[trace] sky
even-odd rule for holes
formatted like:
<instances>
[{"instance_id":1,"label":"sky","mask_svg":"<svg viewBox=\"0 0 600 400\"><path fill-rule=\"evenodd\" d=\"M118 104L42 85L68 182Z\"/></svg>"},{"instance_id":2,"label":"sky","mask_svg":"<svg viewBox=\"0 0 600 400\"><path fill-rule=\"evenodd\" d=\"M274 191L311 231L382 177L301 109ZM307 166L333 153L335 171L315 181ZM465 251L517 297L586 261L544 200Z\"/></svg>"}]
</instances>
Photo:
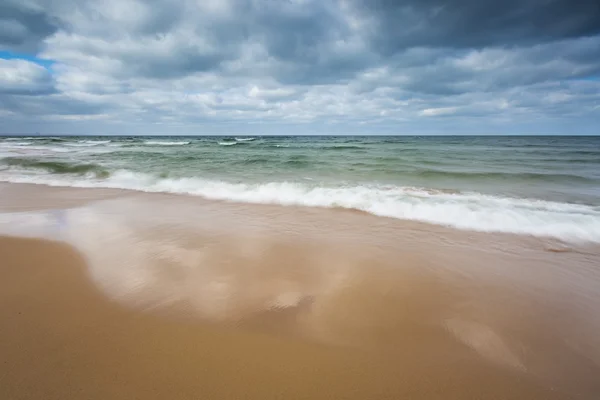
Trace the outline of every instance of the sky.
<instances>
[{"instance_id":1,"label":"sky","mask_svg":"<svg viewBox=\"0 0 600 400\"><path fill-rule=\"evenodd\" d=\"M600 134L600 1L590 0L211 0L0 0L0 134L210 134Z\"/></svg>"}]
</instances>

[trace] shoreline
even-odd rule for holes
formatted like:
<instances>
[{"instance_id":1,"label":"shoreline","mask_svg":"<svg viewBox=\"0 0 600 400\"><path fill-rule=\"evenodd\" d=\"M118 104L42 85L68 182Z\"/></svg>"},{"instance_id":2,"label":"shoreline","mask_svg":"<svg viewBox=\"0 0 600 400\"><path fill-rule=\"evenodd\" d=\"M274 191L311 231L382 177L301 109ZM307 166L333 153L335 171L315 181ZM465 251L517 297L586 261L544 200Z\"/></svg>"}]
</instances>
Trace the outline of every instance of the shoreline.
<instances>
[{"instance_id":1,"label":"shoreline","mask_svg":"<svg viewBox=\"0 0 600 400\"><path fill-rule=\"evenodd\" d=\"M127 170L118 170L110 172L99 164L74 164L70 167L60 164L57 168L86 168L95 173L107 174L105 179L97 180L90 176L42 175L30 179L6 178L5 184L27 185L31 184L54 188L70 188L80 190L104 190L192 197L199 200L273 206L318 208L323 209L344 209L354 212L363 212L373 216L447 227L463 231L528 236L574 244L587 243L600 244L599 213L593 203L557 200L550 197L533 197L496 193L487 191L473 192L432 187L383 185L371 187L358 182L349 186L331 186L327 184L314 186L303 178L297 181L231 182L214 179L165 177ZM48 166L42 162L43 169Z\"/></svg>"},{"instance_id":2,"label":"shoreline","mask_svg":"<svg viewBox=\"0 0 600 400\"><path fill-rule=\"evenodd\" d=\"M71 398L65 380L80 384L84 392L116 398L127 390L130 397L182 398L207 393L206 398L276 398L279 392L290 398L471 398L592 399L600 390L595 378L600 370L597 333L600 321L592 317L600 304L598 292L600 251L596 245L556 253L537 238L463 231L411 221L403 221L342 210L220 202L185 196L93 189L52 188L1 184L0 220L0 240L3 301L2 318L10 328L0 340L12 351L6 378L13 397L23 397L16 381L49 374L39 390L57 392L56 398ZM27 372L33 356L44 360L36 373ZM164 391L178 387L180 397Z\"/></svg>"},{"instance_id":3,"label":"shoreline","mask_svg":"<svg viewBox=\"0 0 600 400\"><path fill-rule=\"evenodd\" d=\"M406 226L409 230L429 231L442 235L505 238L509 240L520 240L534 245L538 243L549 252L569 252L578 249L582 251L589 248L600 251L600 243L585 241L567 241L556 237L493 231L485 231L470 229L464 229L437 223L372 214L365 210L342 207L335 207L275 204L247 202L221 199L211 199L187 193L151 192L131 189L96 187L78 187L54 185L42 183L16 183L0 181L0 191L3 195L0 199L0 213L38 211L79 207L97 201L124 198L154 198L163 201L176 200L214 204L217 208L220 205L272 211L281 209L282 214L289 213L316 214L341 213L362 215L372 221L379 221L378 225L386 223L399 226ZM41 198L34 198L40 191L44 194Z\"/></svg>"}]
</instances>

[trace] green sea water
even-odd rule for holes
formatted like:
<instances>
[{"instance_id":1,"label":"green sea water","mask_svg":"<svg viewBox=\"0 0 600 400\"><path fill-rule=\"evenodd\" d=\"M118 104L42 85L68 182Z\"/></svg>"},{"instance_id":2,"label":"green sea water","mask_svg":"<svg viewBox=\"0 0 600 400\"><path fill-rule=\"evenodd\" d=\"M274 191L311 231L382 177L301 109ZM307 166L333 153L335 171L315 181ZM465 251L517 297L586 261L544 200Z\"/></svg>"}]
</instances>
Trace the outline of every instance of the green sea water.
<instances>
[{"instance_id":1,"label":"green sea water","mask_svg":"<svg viewBox=\"0 0 600 400\"><path fill-rule=\"evenodd\" d=\"M291 205L356 208L382 216L419 220L467 229L498 231L557 237L564 239L600 241L600 137L373 137L143 137L37 137L0 137L0 181L64 186L121 188L154 192L183 193L224 200Z\"/></svg>"}]
</instances>

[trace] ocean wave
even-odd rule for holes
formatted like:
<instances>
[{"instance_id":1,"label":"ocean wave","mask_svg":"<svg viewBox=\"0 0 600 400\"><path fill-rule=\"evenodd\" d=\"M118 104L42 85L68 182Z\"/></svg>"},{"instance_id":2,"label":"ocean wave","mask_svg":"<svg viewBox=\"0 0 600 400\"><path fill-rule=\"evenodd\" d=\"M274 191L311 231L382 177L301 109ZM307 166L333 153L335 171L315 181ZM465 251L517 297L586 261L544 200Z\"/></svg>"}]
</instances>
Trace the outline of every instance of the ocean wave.
<instances>
[{"instance_id":1,"label":"ocean wave","mask_svg":"<svg viewBox=\"0 0 600 400\"><path fill-rule=\"evenodd\" d=\"M54 147L56 146L43 147L39 146L41 147L36 147L35 150L46 151L48 151L56 153L64 153L73 152L73 149L71 149L63 147ZM31 149L31 147L27 149Z\"/></svg>"},{"instance_id":2,"label":"ocean wave","mask_svg":"<svg viewBox=\"0 0 600 400\"><path fill-rule=\"evenodd\" d=\"M439 178L446 179L450 178L469 179L493 179L495 180L504 179L512 181L516 180L521 181L563 182L594 183L595 180L578 175L557 173L535 173L531 172L527 173L521 172L478 172L456 171L447 171L431 169L416 171L415 175L425 178Z\"/></svg>"},{"instance_id":3,"label":"ocean wave","mask_svg":"<svg viewBox=\"0 0 600 400\"><path fill-rule=\"evenodd\" d=\"M32 144L32 142L22 141L7 141L5 142L0 142L0 147L10 147L8 148L15 146L17 147L28 146Z\"/></svg>"},{"instance_id":4,"label":"ocean wave","mask_svg":"<svg viewBox=\"0 0 600 400\"><path fill-rule=\"evenodd\" d=\"M94 147L102 145L99 143L90 143L83 141L81 142L76 142L74 143L70 142L64 143L64 146L71 147L79 148L90 147Z\"/></svg>"},{"instance_id":5,"label":"ocean wave","mask_svg":"<svg viewBox=\"0 0 600 400\"><path fill-rule=\"evenodd\" d=\"M232 142L222 141L217 143L219 144L217 145L226 146L232 146L237 144L240 142Z\"/></svg>"},{"instance_id":6,"label":"ocean wave","mask_svg":"<svg viewBox=\"0 0 600 400\"><path fill-rule=\"evenodd\" d=\"M20 145L12 146L10 145L6 146L0 145L0 150L6 150L10 153L7 154L29 154L27 155L36 154L46 154L50 152L61 153L72 152L73 149L60 146L56 146L38 145L30 144L28 145Z\"/></svg>"},{"instance_id":7,"label":"ocean wave","mask_svg":"<svg viewBox=\"0 0 600 400\"><path fill-rule=\"evenodd\" d=\"M41 136L37 136L33 137L28 137L10 138L6 140L50 140L50 141L55 140L61 140L63 139L59 137Z\"/></svg>"},{"instance_id":8,"label":"ocean wave","mask_svg":"<svg viewBox=\"0 0 600 400\"><path fill-rule=\"evenodd\" d=\"M11 158L5 158L0 161L0 163L6 166L15 168L26 169L41 170L49 172L52 174L62 174L91 175L96 178L105 178L109 176L109 172L101 166L96 164L89 164L73 163L62 161L47 161L30 158L22 158L15 157Z\"/></svg>"},{"instance_id":9,"label":"ocean wave","mask_svg":"<svg viewBox=\"0 0 600 400\"><path fill-rule=\"evenodd\" d=\"M253 141L257 138L251 137L236 137L235 140L239 142L246 142Z\"/></svg>"},{"instance_id":10,"label":"ocean wave","mask_svg":"<svg viewBox=\"0 0 600 400\"><path fill-rule=\"evenodd\" d=\"M600 242L600 209L586 205L485 195L478 193L460 193L386 185L321 186L307 183L273 182L258 184L234 183L196 178L160 178L151 175L122 170L111 174L104 179L89 179L53 175L19 176L11 175L1 177L5 181L23 183L36 183L54 186L100 187L195 195L210 199L254 203L354 209L380 216L419 221L468 230L488 232L499 232L557 238L566 241ZM58 169L64 169L61 164Z\"/></svg>"},{"instance_id":11,"label":"ocean wave","mask_svg":"<svg viewBox=\"0 0 600 400\"><path fill-rule=\"evenodd\" d=\"M148 145L159 146L177 146L188 145L192 142L188 141L154 141L150 140L148 141L144 141L144 144Z\"/></svg>"},{"instance_id":12,"label":"ocean wave","mask_svg":"<svg viewBox=\"0 0 600 400\"><path fill-rule=\"evenodd\" d=\"M272 159L265 157L248 157L250 158L241 159L237 161L232 163L232 164L237 165L265 165L270 164L274 161Z\"/></svg>"},{"instance_id":13,"label":"ocean wave","mask_svg":"<svg viewBox=\"0 0 600 400\"><path fill-rule=\"evenodd\" d=\"M77 142L80 143L94 145L99 145L111 143L111 140L81 140Z\"/></svg>"},{"instance_id":14,"label":"ocean wave","mask_svg":"<svg viewBox=\"0 0 600 400\"><path fill-rule=\"evenodd\" d=\"M323 163L316 161L311 161L302 157L292 157L288 159L285 159L269 157L254 156L240 159L235 161L231 161L232 165L271 165L275 166L296 167L313 167Z\"/></svg>"},{"instance_id":15,"label":"ocean wave","mask_svg":"<svg viewBox=\"0 0 600 400\"><path fill-rule=\"evenodd\" d=\"M356 150L358 149L363 150L366 148L363 146L355 145L343 144L339 144L337 145L330 145L319 147L320 150L338 151L345 150Z\"/></svg>"}]
</instances>

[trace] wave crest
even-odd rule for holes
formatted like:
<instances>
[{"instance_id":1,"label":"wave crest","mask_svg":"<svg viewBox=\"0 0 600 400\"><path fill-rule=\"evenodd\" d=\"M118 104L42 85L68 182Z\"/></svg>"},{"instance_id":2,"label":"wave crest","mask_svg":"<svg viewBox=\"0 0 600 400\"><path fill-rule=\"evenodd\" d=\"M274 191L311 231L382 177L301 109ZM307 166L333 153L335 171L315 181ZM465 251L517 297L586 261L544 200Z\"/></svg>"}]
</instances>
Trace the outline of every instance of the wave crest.
<instances>
[{"instance_id":1,"label":"wave crest","mask_svg":"<svg viewBox=\"0 0 600 400\"><path fill-rule=\"evenodd\" d=\"M43 170L55 174L71 174L82 175L91 174L97 178L105 178L110 175L108 171L101 166L96 164L91 164L71 163L63 161L46 161L30 158L6 158L1 161L6 166L26 169Z\"/></svg>"},{"instance_id":2,"label":"wave crest","mask_svg":"<svg viewBox=\"0 0 600 400\"><path fill-rule=\"evenodd\" d=\"M178 146L189 145L191 141L154 141L150 140L148 141L144 141L144 144L148 145L159 146Z\"/></svg>"},{"instance_id":3,"label":"wave crest","mask_svg":"<svg viewBox=\"0 0 600 400\"><path fill-rule=\"evenodd\" d=\"M306 183L281 182L249 183L235 183L197 178L165 178L124 170L113 173L103 179L91 179L50 176L14 176L2 177L7 181L25 183L37 183L57 186L100 187L195 195L210 199L252 203L352 209L364 211L379 216L420 221L461 229L488 232L499 232L557 238L567 241L600 242L600 209L594 206L520 198L502 197L473 193L439 191L410 187L387 185L322 186ZM79 173L94 170L97 166L66 166L58 164L57 169Z\"/></svg>"}]
</instances>

